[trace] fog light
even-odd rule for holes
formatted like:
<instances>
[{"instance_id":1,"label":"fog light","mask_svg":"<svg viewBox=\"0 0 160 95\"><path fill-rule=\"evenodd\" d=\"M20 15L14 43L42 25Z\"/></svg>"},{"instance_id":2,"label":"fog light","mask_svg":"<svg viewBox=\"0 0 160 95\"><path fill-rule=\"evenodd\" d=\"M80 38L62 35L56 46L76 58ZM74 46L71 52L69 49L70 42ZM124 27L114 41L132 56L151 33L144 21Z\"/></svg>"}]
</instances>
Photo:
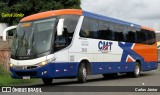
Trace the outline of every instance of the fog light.
<instances>
[{"instance_id":1,"label":"fog light","mask_svg":"<svg viewBox=\"0 0 160 95\"><path fill-rule=\"evenodd\" d=\"M42 75L44 75L48 72L46 71L44 71L43 70Z\"/></svg>"}]
</instances>

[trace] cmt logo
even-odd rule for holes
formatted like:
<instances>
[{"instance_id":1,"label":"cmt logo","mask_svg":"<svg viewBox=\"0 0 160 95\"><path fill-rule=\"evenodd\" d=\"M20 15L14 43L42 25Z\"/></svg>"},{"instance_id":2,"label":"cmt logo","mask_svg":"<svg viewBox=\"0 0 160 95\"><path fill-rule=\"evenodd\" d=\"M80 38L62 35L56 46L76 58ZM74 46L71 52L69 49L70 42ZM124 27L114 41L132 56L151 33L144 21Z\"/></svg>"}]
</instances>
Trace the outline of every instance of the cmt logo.
<instances>
[{"instance_id":1,"label":"cmt logo","mask_svg":"<svg viewBox=\"0 0 160 95\"><path fill-rule=\"evenodd\" d=\"M112 44L112 42L100 41L99 41L98 45L99 51L106 52L107 52L111 51L112 47L113 42Z\"/></svg>"}]
</instances>

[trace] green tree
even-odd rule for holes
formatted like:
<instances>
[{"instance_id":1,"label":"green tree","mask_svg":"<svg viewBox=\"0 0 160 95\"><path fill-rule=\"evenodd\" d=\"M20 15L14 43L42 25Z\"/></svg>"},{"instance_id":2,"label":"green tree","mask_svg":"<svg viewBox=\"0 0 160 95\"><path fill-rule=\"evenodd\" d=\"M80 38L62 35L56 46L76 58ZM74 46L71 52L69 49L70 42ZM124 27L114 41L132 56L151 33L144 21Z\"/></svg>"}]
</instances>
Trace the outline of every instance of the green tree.
<instances>
[{"instance_id":1,"label":"green tree","mask_svg":"<svg viewBox=\"0 0 160 95\"><path fill-rule=\"evenodd\" d=\"M10 14L17 13L23 13L25 17L26 16L37 13L50 10L61 9L71 8L72 10L72 8L76 9L80 9L80 0L1 0L0 3L0 15L3 13L12 13ZM2 22L7 23L10 25L14 25L18 23L22 18L16 18L10 17L12 18L7 17L4 17L0 16L1 18L0 19L1 24Z\"/></svg>"}]
</instances>

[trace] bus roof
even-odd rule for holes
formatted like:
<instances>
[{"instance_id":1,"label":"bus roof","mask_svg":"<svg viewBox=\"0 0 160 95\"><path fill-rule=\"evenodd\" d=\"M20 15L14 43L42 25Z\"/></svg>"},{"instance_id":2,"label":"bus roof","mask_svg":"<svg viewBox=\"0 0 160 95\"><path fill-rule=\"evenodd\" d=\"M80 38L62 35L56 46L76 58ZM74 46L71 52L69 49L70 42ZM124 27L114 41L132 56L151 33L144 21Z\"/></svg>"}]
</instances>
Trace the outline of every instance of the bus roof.
<instances>
[{"instance_id":1,"label":"bus roof","mask_svg":"<svg viewBox=\"0 0 160 95\"><path fill-rule=\"evenodd\" d=\"M149 27L142 26L132 23L126 21L120 20L113 18L105 16L104 16L97 14L85 11L78 9L62 9L58 10L55 10L43 12L35 14L25 17L23 19L22 18L20 22L24 22L34 20L46 18L54 16L63 15L68 14L81 15L85 16L99 19L109 21L116 23L125 25L130 26L137 28L142 29L153 31L155 31L151 28L147 28Z\"/></svg>"},{"instance_id":2,"label":"bus roof","mask_svg":"<svg viewBox=\"0 0 160 95\"><path fill-rule=\"evenodd\" d=\"M113 18L105 16L103 16L98 14L90 13L92 12L83 11L83 15L89 17L95 18L103 20L110 21L116 23L125 25L134 27L143 29L147 30L154 31L154 29L148 27L137 25L139 24L136 24L129 22L121 20L120 20Z\"/></svg>"},{"instance_id":3,"label":"bus roof","mask_svg":"<svg viewBox=\"0 0 160 95\"><path fill-rule=\"evenodd\" d=\"M146 30L155 31L153 28L145 27L147 26L141 26L141 28Z\"/></svg>"},{"instance_id":4,"label":"bus roof","mask_svg":"<svg viewBox=\"0 0 160 95\"><path fill-rule=\"evenodd\" d=\"M25 17L23 19L22 18L20 22L22 22L34 20L46 18L59 15L72 14L78 15L82 15L82 10L74 9L62 9L60 10L55 10L43 12L35 14Z\"/></svg>"},{"instance_id":5,"label":"bus roof","mask_svg":"<svg viewBox=\"0 0 160 95\"><path fill-rule=\"evenodd\" d=\"M85 11L83 11L83 15L89 17L95 18L103 20L110 21L116 23L130 26L133 26L139 28L142 26L132 23L126 21L120 20L113 18L105 16L104 16L97 14Z\"/></svg>"}]
</instances>

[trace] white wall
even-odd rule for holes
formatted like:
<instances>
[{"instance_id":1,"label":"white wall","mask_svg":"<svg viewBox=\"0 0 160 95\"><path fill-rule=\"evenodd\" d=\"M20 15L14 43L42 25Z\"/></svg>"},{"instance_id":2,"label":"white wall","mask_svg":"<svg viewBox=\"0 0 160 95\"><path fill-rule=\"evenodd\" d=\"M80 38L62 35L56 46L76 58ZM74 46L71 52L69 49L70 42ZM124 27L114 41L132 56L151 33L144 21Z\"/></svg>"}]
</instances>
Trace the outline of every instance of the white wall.
<instances>
[{"instance_id":1,"label":"white wall","mask_svg":"<svg viewBox=\"0 0 160 95\"><path fill-rule=\"evenodd\" d=\"M7 24L5 23L0 23L0 36L4 35L3 34L3 30L7 27Z\"/></svg>"}]
</instances>

